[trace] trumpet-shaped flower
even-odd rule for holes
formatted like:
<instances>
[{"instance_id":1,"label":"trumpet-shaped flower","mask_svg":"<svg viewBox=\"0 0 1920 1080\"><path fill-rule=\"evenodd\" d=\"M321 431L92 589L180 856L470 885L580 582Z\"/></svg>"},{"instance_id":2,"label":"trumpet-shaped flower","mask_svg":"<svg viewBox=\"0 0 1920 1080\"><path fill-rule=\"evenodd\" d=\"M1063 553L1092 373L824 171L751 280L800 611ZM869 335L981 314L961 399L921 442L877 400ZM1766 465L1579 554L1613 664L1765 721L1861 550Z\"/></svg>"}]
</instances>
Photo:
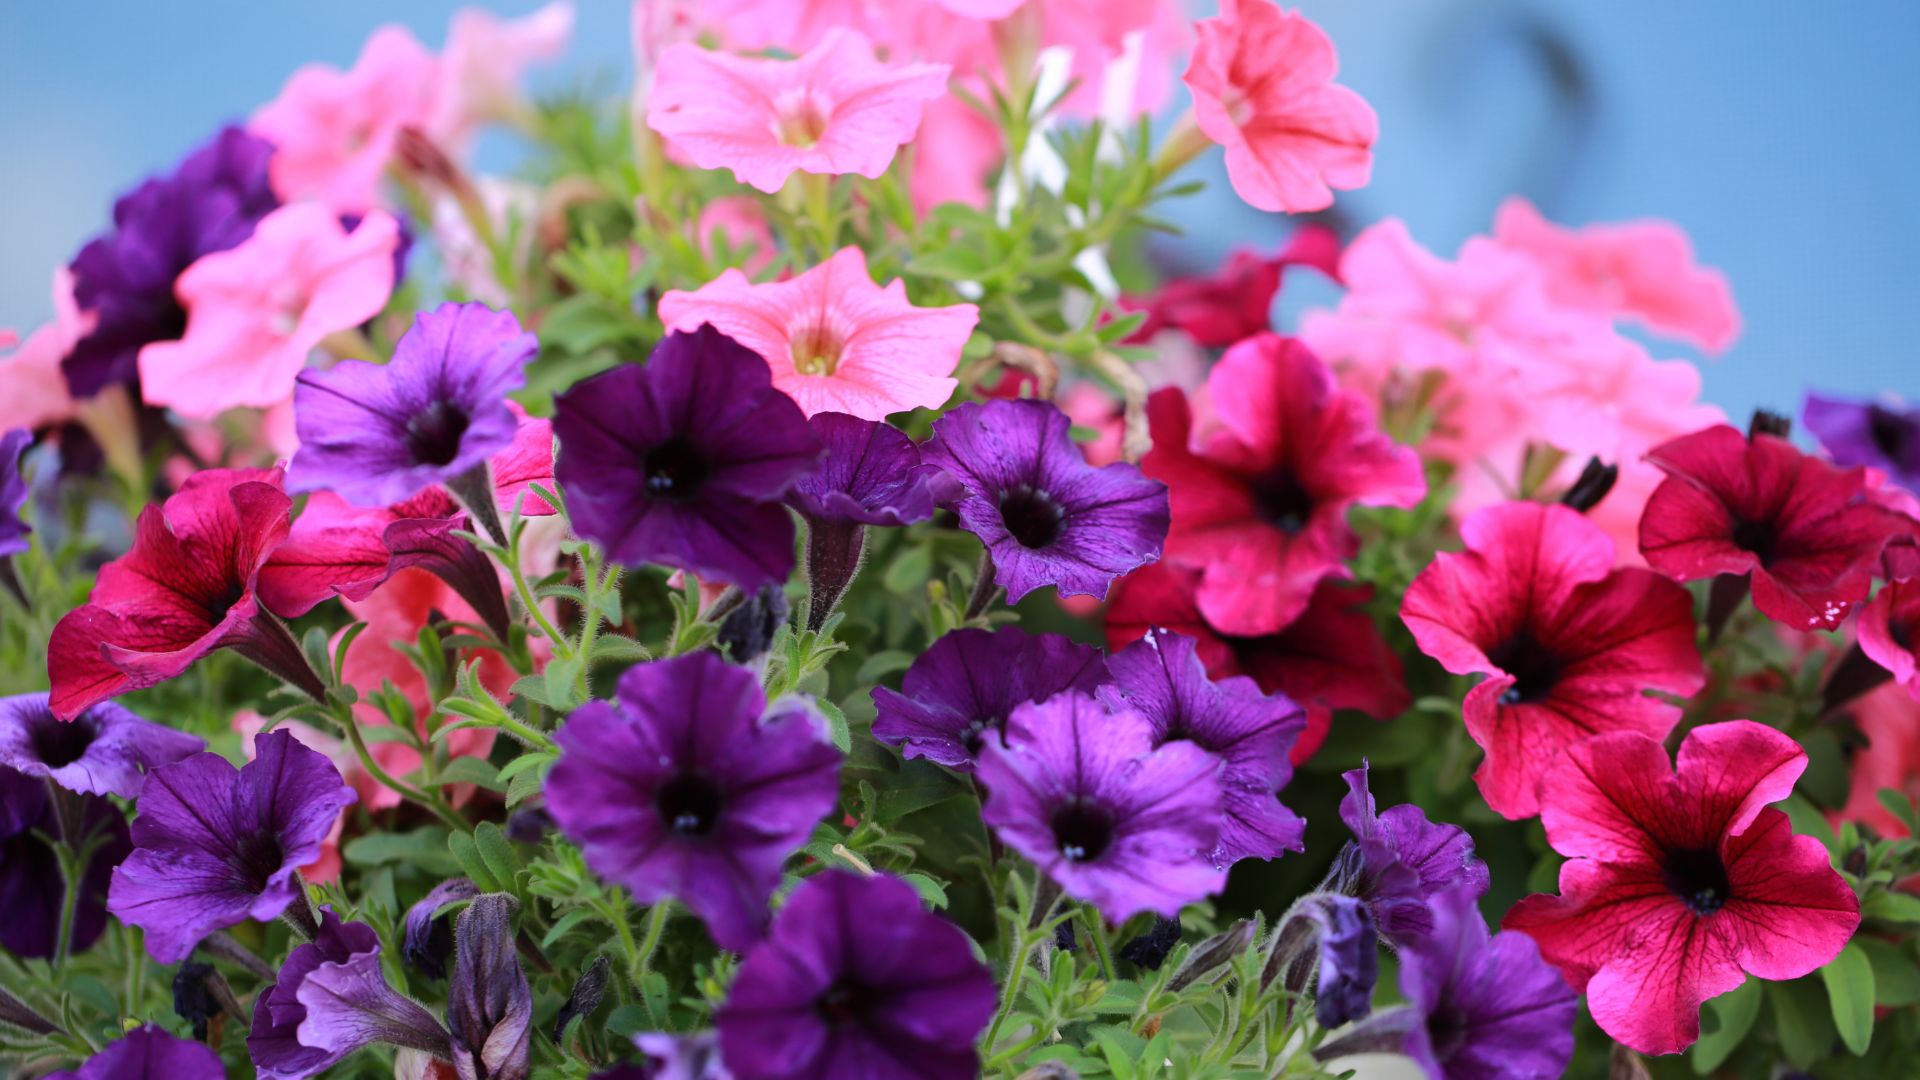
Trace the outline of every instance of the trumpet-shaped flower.
<instances>
[{"instance_id":1,"label":"trumpet-shaped flower","mask_svg":"<svg viewBox=\"0 0 1920 1080\"><path fill-rule=\"evenodd\" d=\"M114 795L129 799L138 797L148 771L202 750L205 744L199 737L141 719L130 711L112 702L100 702L65 723L54 716L45 692L0 698L0 765L30 776L46 777L67 790L83 794Z\"/></svg>"}]
</instances>

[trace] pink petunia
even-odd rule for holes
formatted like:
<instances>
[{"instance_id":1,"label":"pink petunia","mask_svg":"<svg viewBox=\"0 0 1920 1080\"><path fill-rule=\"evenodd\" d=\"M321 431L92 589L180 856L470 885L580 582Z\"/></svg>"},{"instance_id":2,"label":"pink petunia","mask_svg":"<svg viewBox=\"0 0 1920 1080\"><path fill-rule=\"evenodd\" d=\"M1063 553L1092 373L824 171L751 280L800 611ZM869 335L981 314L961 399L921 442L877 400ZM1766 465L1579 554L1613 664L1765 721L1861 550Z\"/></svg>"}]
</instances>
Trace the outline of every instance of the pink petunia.
<instances>
[{"instance_id":1,"label":"pink petunia","mask_svg":"<svg viewBox=\"0 0 1920 1080\"><path fill-rule=\"evenodd\" d=\"M1530 935L1573 988L1586 993L1589 1009L1602 1030L1630 1048L1648 1054L1676 1053L1698 1039L1700 1005L1741 985L1748 974L1771 980L1796 979L1825 965L1847 944L1860 922L1859 902L1817 839L1793 834L1786 814L1767 805L1788 797L1808 758L1789 737L1744 719L1698 727L1682 741L1674 767L1659 740L1632 731L1603 734L1577 743L1541 786L1543 823L1552 848L1569 858L1560 870L1560 895L1530 895L1511 908L1501 925Z\"/></svg>"},{"instance_id":2,"label":"pink petunia","mask_svg":"<svg viewBox=\"0 0 1920 1080\"><path fill-rule=\"evenodd\" d=\"M1920 580L1899 580L1886 583L1860 613L1856 627L1859 646L1865 654L1892 675L1893 681L1911 693L1915 700L1920 701L1920 633Z\"/></svg>"},{"instance_id":3,"label":"pink petunia","mask_svg":"<svg viewBox=\"0 0 1920 1080\"><path fill-rule=\"evenodd\" d=\"M717 254L714 240L716 233L736 256L743 256L739 264L748 275L756 275L773 263L778 254L773 235L760 202L750 196L727 196L708 201L694 225L696 244L711 259Z\"/></svg>"},{"instance_id":4,"label":"pink petunia","mask_svg":"<svg viewBox=\"0 0 1920 1080\"><path fill-rule=\"evenodd\" d=\"M1258 333L1272 329L1272 304L1280 289L1284 272L1292 266L1309 267L1337 281L1340 252L1338 237L1324 226L1310 225L1297 230L1282 250L1270 257L1245 248L1233 250L1222 267L1209 276L1175 278L1162 284L1152 296L1135 302L1147 311L1147 319L1128 340L1142 344L1167 327L1183 331L1202 347L1223 348Z\"/></svg>"},{"instance_id":5,"label":"pink petunia","mask_svg":"<svg viewBox=\"0 0 1920 1080\"><path fill-rule=\"evenodd\" d=\"M778 191L792 173L882 175L900 147L914 138L927 103L945 94L949 69L946 65L882 63L874 58L871 43L858 33L835 30L796 60L750 58L709 51L685 42L664 50L647 110L647 124L703 169L729 168L739 181L769 193Z\"/></svg>"},{"instance_id":6,"label":"pink petunia","mask_svg":"<svg viewBox=\"0 0 1920 1080\"><path fill-rule=\"evenodd\" d=\"M1837 817L1867 825L1882 837L1906 837L1908 829L1879 799L1881 789L1893 789L1920 801L1920 703L1899 685L1883 685L1846 704L1842 710L1866 740L1868 745L1852 755L1849 798Z\"/></svg>"},{"instance_id":7,"label":"pink petunia","mask_svg":"<svg viewBox=\"0 0 1920 1080\"><path fill-rule=\"evenodd\" d=\"M1353 190L1368 183L1378 123L1372 108L1354 91L1333 82L1337 67L1336 51L1324 32L1297 12L1285 11L1267 0L1222 0L1219 15L1196 24L1197 44L1184 79L1194 95L1196 120L1202 132L1225 148L1229 180L1239 196L1254 207L1268 211L1301 212L1325 209L1332 204L1332 189Z\"/></svg>"},{"instance_id":8,"label":"pink petunia","mask_svg":"<svg viewBox=\"0 0 1920 1080\"><path fill-rule=\"evenodd\" d=\"M909 189L916 209L923 213L944 202L957 202L982 210L991 202L990 176L1005 158L1005 143L996 124L956 96L949 94L929 101L915 146Z\"/></svg>"},{"instance_id":9,"label":"pink petunia","mask_svg":"<svg viewBox=\"0 0 1920 1080\"><path fill-rule=\"evenodd\" d=\"M0 348L19 347L10 355L0 357L0 430L16 428L37 429L66 421L74 415L74 407L61 362L79 340L92 330L93 315L79 311L74 301L72 274L64 265L53 273L52 295L55 319L36 330L23 341L0 342Z\"/></svg>"},{"instance_id":10,"label":"pink petunia","mask_svg":"<svg viewBox=\"0 0 1920 1080\"><path fill-rule=\"evenodd\" d=\"M434 114L441 75L439 61L403 28L386 25L371 35L354 66L346 72L324 64L304 65L286 82L277 98L256 112L248 127L276 147L269 171L275 192L282 200L316 199L340 214L360 214L380 205L379 185L393 157L401 127L426 125Z\"/></svg>"},{"instance_id":11,"label":"pink petunia","mask_svg":"<svg viewBox=\"0 0 1920 1080\"><path fill-rule=\"evenodd\" d=\"M1644 693L1650 689L1686 697L1703 687L1706 676L1696 647L1691 597L1684 589L1648 569L1617 567L1615 544L1596 526L1568 507L1515 501L1480 510L1461 525L1466 552L1439 554L1415 579L1403 599L1402 617L1422 651L1453 673L1486 675L1464 698L1462 711L1467 731L1487 755L1474 777L1490 808L1510 819L1529 818L1540 811L1539 783L1567 747L1589 734L1624 730L1662 739L1680 718L1680 708Z\"/></svg>"},{"instance_id":12,"label":"pink petunia","mask_svg":"<svg viewBox=\"0 0 1920 1080\"><path fill-rule=\"evenodd\" d=\"M1684 232L1670 222L1651 220L1568 229L1549 222L1524 198L1514 197L1502 204L1494 221L1494 239L1504 246L1530 255L1548 269L1551 293L1561 303L1606 314L1636 318L1654 330L1686 339L1713 353L1723 352L1739 334L1741 319L1724 273L1695 263L1691 243Z\"/></svg>"},{"instance_id":13,"label":"pink petunia","mask_svg":"<svg viewBox=\"0 0 1920 1080\"><path fill-rule=\"evenodd\" d=\"M149 344L140 351L139 366L146 401L203 419L235 406L267 407L285 401L313 349L329 334L359 326L382 311L394 287L393 255L399 236L396 220L382 211L371 212L348 234L332 211L315 202L286 205L264 218L249 239L235 248L200 258L178 278L175 291L190 315L182 340Z\"/></svg>"},{"instance_id":14,"label":"pink petunia","mask_svg":"<svg viewBox=\"0 0 1920 1080\"><path fill-rule=\"evenodd\" d=\"M565 51L573 29L574 9L569 0L555 0L518 19L503 19L481 8L462 9L454 15L438 65L438 83L425 131L444 146L461 146L476 126L489 121L516 120L529 110L519 83L527 67L555 59Z\"/></svg>"},{"instance_id":15,"label":"pink petunia","mask_svg":"<svg viewBox=\"0 0 1920 1080\"><path fill-rule=\"evenodd\" d=\"M756 285L735 268L694 292L672 291L662 296L657 310L669 330L691 331L707 323L762 355L771 367L774 386L792 398L808 416L823 412L841 412L872 420L918 407L937 408L946 402L958 383L952 376L979 315L971 303L923 309L909 303L902 281L876 286L869 277L863 251L847 246L824 263L786 281Z\"/></svg>"}]
</instances>

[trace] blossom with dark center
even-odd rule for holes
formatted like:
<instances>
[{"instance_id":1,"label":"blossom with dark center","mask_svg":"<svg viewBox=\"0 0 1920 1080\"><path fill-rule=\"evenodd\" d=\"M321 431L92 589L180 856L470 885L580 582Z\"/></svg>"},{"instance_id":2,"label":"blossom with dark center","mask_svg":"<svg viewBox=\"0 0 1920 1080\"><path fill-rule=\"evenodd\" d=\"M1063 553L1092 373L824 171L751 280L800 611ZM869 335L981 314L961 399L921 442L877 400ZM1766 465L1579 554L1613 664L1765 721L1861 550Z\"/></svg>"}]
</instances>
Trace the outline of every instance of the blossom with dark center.
<instances>
[{"instance_id":1,"label":"blossom with dark center","mask_svg":"<svg viewBox=\"0 0 1920 1080\"><path fill-rule=\"evenodd\" d=\"M1158 558L1168 527L1167 489L1126 462L1092 467L1070 437L1071 421L1053 403L1033 400L996 400L962 405L935 422L933 438L922 448L923 460L942 468L960 489L951 504L963 527L980 538L993 560L996 583L1005 587L1012 602L1045 585L1054 585L1061 596L1084 595L1104 598L1113 579Z\"/></svg>"},{"instance_id":2,"label":"blossom with dark center","mask_svg":"<svg viewBox=\"0 0 1920 1080\"><path fill-rule=\"evenodd\" d=\"M76 846L97 839L84 874L68 951L84 951L99 938L107 923L106 897L111 874L131 849L125 817L109 799L95 795L70 796L75 801L64 816L55 799L60 798L43 779L0 766L0 913L0 948L21 958L52 958L56 953L66 894L59 857L50 841L61 836L70 821L82 835L70 839Z\"/></svg>"},{"instance_id":3,"label":"blossom with dark center","mask_svg":"<svg viewBox=\"0 0 1920 1080\"><path fill-rule=\"evenodd\" d=\"M62 361L67 382L75 398L91 397L109 385L135 380L139 350L150 343L181 338L188 318L173 289L178 276L203 255L233 248L249 237L258 221L279 205L268 180L268 165L274 149L265 141L236 126L228 126L184 159L172 176L149 179L114 203L114 228L86 244L71 263L76 305L94 317L93 327Z\"/></svg>"},{"instance_id":4,"label":"blossom with dark center","mask_svg":"<svg viewBox=\"0 0 1920 1080\"><path fill-rule=\"evenodd\" d=\"M23 427L0 433L0 561L26 551L30 548L29 536L33 530L21 518L21 512L29 496L29 490L20 466L22 457L33 442L33 433Z\"/></svg>"},{"instance_id":5,"label":"blossom with dark center","mask_svg":"<svg viewBox=\"0 0 1920 1080\"><path fill-rule=\"evenodd\" d=\"M525 385L525 366L538 350L538 338L523 331L515 316L477 303L447 303L419 315L386 364L347 359L327 370L311 369L301 372L294 394L294 414L300 445L288 467L288 488L295 492L330 490L358 507L382 507L405 500L426 488L458 480L512 445L519 422L505 395Z\"/></svg>"},{"instance_id":6,"label":"blossom with dark center","mask_svg":"<svg viewBox=\"0 0 1920 1080\"><path fill-rule=\"evenodd\" d=\"M749 588L788 577L793 565L793 522L779 500L816 464L821 446L793 401L773 388L767 364L758 355L708 325L695 331L669 333L645 366L623 365L579 384L555 400L554 430L560 441L557 477L566 491L571 522L580 535L601 544L610 559L627 564L653 562Z\"/></svg>"},{"instance_id":7,"label":"blossom with dark center","mask_svg":"<svg viewBox=\"0 0 1920 1080\"><path fill-rule=\"evenodd\" d=\"M938 468L921 464L919 447L905 434L890 425L836 412L819 412L807 422L826 450L816 471L799 479L786 499L807 523L807 572L810 591L809 628L819 630L860 569L867 526L902 526L931 518L935 502L928 480L938 475Z\"/></svg>"},{"instance_id":8,"label":"blossom with dark center","mask_svg":"<svg viewBox=\"0 0 1920 1080\"><path fill-rule=\"evenodd\" d=\"M929 1080L967 1080L980 1074L976 1040L996 1011L994 977L975 957L964 932L923 908L915 891L903 881L886 875L864 877L833 868L804 880L775 918L767 940L749 952L715 1018L726 1067L737 1080L882 1080L909 1075Z\"/></svg>"},{"instance_id":9,"label":"blossom with dark center","mask_svg":"<svg viewBox=\"0 0 1920 1080\"><path fill-rule=\"evenodd\" d=\"M450 904L471 900L480 895L480 890L466 877L456 877L441 882L407 910L404 919L402 955L408 964L430 978L439 979L446 977L446 962L453 952L453 929L450 916L438 914L439 909Z\"/></svg>"},{"instance_id":10,"label":"blossom with dark center","mask_svg":"<svg viewBox=\"0 0 1920 1080\"><path fill-rule=\"evenodd\" d=\"M1894 680L1920 701L1920 634L1920 580L1900 580L1886 583L1861 611L1856 626L1859 648L1869 658L1890 673Z\"/></svg>"},{"instance_id":11,"label":"blossom with dark center","mask_svg":"<svg viewBox=\"0 0 1920 1080\"><path fill-rule=\"evenodd\" d=\"M327 757L298 743L287 730L277 730L255 736L255 758L239 770L219 755L203 752L152 770L142 791L132 832L134 851L114 872L108 907L121 921L144 928L148 951L162 964L183 961L203 936L249 919L269 921L305 898L298 868L314 862L336 817L357 798Z\"/></svg>"},{"instance_id":12,"label":"blossom with dark center","mask_svg":"<svg viewBox=\"0 0 1920 1080\"><path fill-rule=\"evenodd\" d=\"M1419 457L1379 431L1364 397L1338 388L1329 367L1297 341L1263 333L1229 348L1208 376L1205 399L1212 417L1198 426L1186 396L1176 388L1158 391L1147 404L1154 446L1141 463L1147 474L1165 483L1171 491L1172 523L1165 550L1168 564L1201 572L1196 601L1209 623L1226 633L1254 636L1282 630L1306 609L1320 580L1350 576L1344 565L1358 541L1345 519L1353 505L1412 507L1427 494Z\"/></svg>"},{"instance_id":13,"label":"blossom with dark center","mask_svg":"<svg viewBox=\"0 0 1920 1080\"><path fill-rule=\"evenodd\" d=\"M1338 856L1327 887L1365 902L1380 933L1396 946L1421 941L1432 929L1426 901L1443 892L1459 889L1478 897L1486 892L1490 881L1487 866L1476 857L1471 836L1458 825L1432 823L1418 806L1402 803L1379 813L1368 785L1368 765L1342 775L1350 790L1340 803L1339 814L1355 837Z\"/></svg>"},{"instance_id":14,"label":"blossom with dark center","mask_svg":"<svg viewBox=\"0 0 1920 1080\"><path fill-rule=\"evenodd\" d=\"M447 1022L455 1071L460 1080L524 1080L528 1077L532 1026L532 993L516 952L514 923L518 904L509 893L490 893L476 898L457 918L455 964L449 983Z\"/></svg>"},{"instance_id":15,"label":"blossom with dark center","mask_svg":"<svg viewBox=\"0 0 1920 1080\"><path fill-rule=\"evenodd\" d=\"M1111 708L1132 707L1150 720L1155 746L1185 739L1222 759L1223 814L1219 844L1210 854L1216 866L1227 867L1243 858L1271 859L1303 848L1305 821L1279 802L1278 794L1293 776L1289 752L1305 725L1305 712L1286 697L1263 694L1250 678L1235 676L1210 682L1192 637L1151 629L1142 639L1108 658L1113 683L1099 689L1099 698Z\"/></svg>"},{"instance_id":16,"label":"blossom with dark center","mask_svg":"<svg viewBox=\"0 0 1920 1080\"><path fill-rule=\"evenodd\" d=\"M194 474L161 506L149 505L140 513L132 550L101 569L88 603L64 616L53 630L48 647L51 709L65 720L108 698L173 679L202 656L218 648L231 648L317 699L325 692L290 632L262 604L255 590L262 568L288 536L291 502L282 489L280 470L207 469Z\"/></svg>"},{"instance_id":17,"label":"blossom with dark center","mask_svg":"<svg viewBox=\"0 0 1920 1080\"><path fill-rule=\"evenodd\" d=\"M1579 739L1599 732L1631 730L1662 738L1680 718L1680 707L1645 693L1654 690L1685 697L1705 685L1691 598L1682 587L1645 568L1618 568L1615 544L1597 524L1565 506L1513 501L1471 514L1461 527L1466 552L1439 554L1412 582L1402 602L1402 617L1421 649L1452 673L1487 675L1465 698L1461 709L1468 732L1487 754L1474 777L1490 808L1513 820L1538 814L1537 785L1563 749Z\"/></svg>"},{"instance_id":18,"label":"blossom with dark center","mask_svg":"<svg viewBox=\"0 0 1920 1080\"><path fill-rule=\"evenodd\" d=\"M1543 785L1542 819L1550 845L1568 858L1560 870L1560 894L1525 897L1508 912L1502 926L1528 934L1574 989L1584 990L1592 1016L1607 1035L1644 1054L1674 1053L1698 1038L1700 1004L1741 985L1748 974L1770 980L1796 979L1825 965L1848 943L1860 921L1859 902L1818 839L1793 834L1787 815L1767 805L1789 796L1808 760L1792 739L1773 729L1745 720L1705 725L1688 733L1672 766L1660 741L1636 732L1611 732L1576 743Z\"/></svg>"},{"instance_id":19,"label":"blossom with dark center","mask_svg":"<svg viewBox=\"0 0 1920 1080\"><path fill-rule=\"evenodd\" d=\"M1002 737L1011 711L1024 703L1044 700L1069 689L1091 694L1110 677L1100 651L1057 634L1033 634L1009 625L995 630L968 628L948 632L915 658L903 678L901 691L876 686L870 693L877 709L872 732L878 741L899 747L906 758L922 758L969 773L989 735Z\"/></svg>"},{"instance_id":20,"label":"blossom with dark center","mask_svg":"<svg viewBox=\"0 0 1920 1080\"><path fill-rule=\"evenodd\" d=\"M1640 525L1640 550L1650 566L1682 582L1722 575L1749 576L1754 604L1767 617L1798 630L1836 628L1854 604L1866 599L1880 555L1890 538L1912 532L1911 521L1864 498L1865 472L1859 468L1845 469L1803 453L1784 439L1760 433L1750 438L1722 424L1666 442L1649 453L1648 458L1668 474L1647 503Z\"/></svg>"},{"instance_id":21,"label":"blossom with dark center","mask_svg":"<svg viewBox=\"0 0 1920 1080\"><path fill-rule=\"evenodd\" d=\"M1912 491L1920 491L1920 410L1892 401L1859 401L1809 393L1803 406L1802 421L1836 463L1844 467L1867 466L1884 471L1893 481Z\"/></svg>"},{"instance_id":22,"label":"blossom with dark center","mask_svg":"<svg viewBox=\"0 0 1920 1080\"><path fill-rule=\"evenodd\" d=\"M562 752L546 783L548 809L564 834L580 845L589 865L605 878L625 885L642 904L677 898L705 922L717 944L741 952L762 935L783 864L836 802L840 758L815 711L800 701L784 701L770 709L753 674L709 651L635 666L621 676L614 702L594 701L573 712L557 736Z\"/></svg>"},{"instance_id":23,"label":"blossom with dark center","mask_svg":"<svg viewBox=\"0 0 1920 1080\"><path fill-rule=\"evenodd\" d=\"M1006 845L1030 859L1071 897L1092 904L1116 924L1144 910L1174 918L1182 907L1221 890L1227 873L1210 858L1220 839L1222 798L1221 760L1192 742L1178 741L1155 746L1153 722L1130 706L1110 711L1084 692L1068 691L1041 702L1017 706L1008 718L1004 742L988 739L980 751L976 775L988 791L982 816Z\"/></svg>"},{"instance_id":24,"label":"blossom with dark center","mask_svg":"<svg viewBox=\"0 0 1920 1080\"><path fill-rule=\"evenodd\" d=\"M205 749L202 738L149 722L110 702L97 703L67 723L55 719L46 692L0 698L0 765L27 775L46 778L74 793L138 797L147 771Z\"/></svg>"},{"instance_id":25,"label":"blossom with dark center","mask_svg":"<svg viewBox=\"0 0 1920 1080\"><path fill-rule=\"evenodd\" d=\"M220 1058L211 1048L196 1042L176 1037L150 1023L133 1029L90 1058L78 1070L50 1073L44 1080L128 1080L135 1077L165 1077L169 1080L225 1080L227 1072Z\"/></svg>"}]
</instances>

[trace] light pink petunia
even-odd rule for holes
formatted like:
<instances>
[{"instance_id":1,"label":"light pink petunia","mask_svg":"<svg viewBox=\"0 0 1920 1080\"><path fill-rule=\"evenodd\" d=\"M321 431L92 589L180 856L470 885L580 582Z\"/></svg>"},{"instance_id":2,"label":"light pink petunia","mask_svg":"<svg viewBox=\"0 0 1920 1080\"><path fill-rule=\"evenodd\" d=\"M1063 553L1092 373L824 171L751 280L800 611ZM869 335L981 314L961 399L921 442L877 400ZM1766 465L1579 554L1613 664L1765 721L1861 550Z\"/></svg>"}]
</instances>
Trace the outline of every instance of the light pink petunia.
<instances>
[{"instance_id":1,"label":"light pink petunia","mask_svg":"<svg viewBox=\"0 0 1920 1080\"><path fill-rule=\"evenodd\" d=\"M1372 148L1379 126L1372 108L1353 90L1333 83L1337 67L1336 51L1324 32L1297 12L1285 11L1267 0L1222 0L1218 17L1199 21L1192 63L1183 78L1194 94L1196 119L1202 132L1225 148L1229 181L1242 199L1261 210L1295 212L1321 210L1332 204L1332 189L1353 190L1369 181Z\"/></svg>"},{"instance_id":2,"label":"light pink petunia","mask_svg":"<svg viewBox=\"0 0 1920 1080\"><path fill-rule=\"evenodd\" d=\"M74 303L72 275L64 265L54 270L52 292L55 315L53 321L37 329L23 341L0 342L0 348L19 347L10 355L0 356L0 429L26 428L36 429L70 419L75 409L61 365L64 357L92 329L93 315L79 311Z\"/></svg>"},{"instance_id":3,"label":"light pink petunia","mask_svg":"<svg viewBox=\"0 0 1920 1080\"><path fill-rule=\"evenodd\" d=\"M881 288L870 280L863 251L847 246L823 264L787 281L756 285L734 268L695 292L671 291L661 298L658 313L669 330L693 330L707 323L765 357L771 369L774 386L792 398L808 416L823 412L843 412L871 420L918 407L936 408L945 403L958 383L952 376L979 314L972 303L921 309L908 302L903 282L896 280Z\"/></svg>"},{"instance_id":4,"label":"light pink petunia","mask_svg":"<svg viewBox=\"0 0 1920 1080\"><path fill-rule=\"evenodd\" d=\"M511 120L528 110L519 83L527 67L555 59L565 51L573 29L575 11L569 0L556 0L518 19L503 19L483 9L467 8L455 13L439 63L439 82L426 132L444 145L459 146L477 125L490 121Z\"/></svg>"},{"instance_id":5,"label":"light pink petunia","mask_svg":"<svg viewBox=\"0 0 1920 1080\"><path fill-rule=\"evenodd\" d=\"M989 177L1005 157L1005 144L996 124L956 96L945 95L928 103L914 154L909 189L916 209L923 213L944 202L958 202L982 210L990 201ZM984 87L971 86L976 94L984 93Z\"/></svg>"},{"instance_id":6,"label":"light pink petunia","mask_svg":"<svg viewBox=\"0 0 1920 1080\"><path fill-rule=\"evenodd\" d=\"M883 174L900 147L914 138L927 103L945 94L949 69L946 65L882 63L875 59L870 42L858 33L835 30L799 58L791 60L740 57L702 49L688 42L670 46L662 55L647 112L647 124L703 169L729 168L741 182L772 194L796 171L823 174L855 173L871 178Z\"/></svg>"},{"instance_id":7,"label":"light pink petunia","mask_svg":"<svg viewBox=\"0 0 1920 1080\"><path fill-rule=\"evenodd\" d=\"M714 239L717 234L733 254L740 257L740 264L748 274L757 275L774 261L778 253L765 213L758 199L748 196L726 196L708 201L695 222L695 240L701 251L712 259L716 254Z\"/></svg>"},{"instance_id":8,"label":"light pink petunia","mask_svg":"<svg viewBox=\"0 0 1920 1080\"><path fill-rule=\"evenodd\" d=\"M1721 271L1697 265L1687 234L1669 221L1649 220L1568 229L1551 223L1523 198L1513 197L1500 206L1494 225L1494 238L1504 246L1531 255L1547 269L1553 298L1570 306L1637 319L1654 330L1690 341L1711 352L1723 352L1739 334L1741 320L1727 279Z\"/></svg>"},{"instance_id":9,"label":"light pink petunia","mask_svg":"<svg viewBox=\"0 0 1920 1080\"><path fill-rule=\"evenodd\" d=\"M393 253L398 241L398 223L388 214L374 210L349 234L332 211L317 202L285 205L262 220L251 238L236 248L203 257L187 269L176 282L176 293L190 315L182 340L148 344L138 356L145 399L193 418L207 418L233 406L273 406L287 399L310 353L329 334L358 326L382 311L394 287Z\"/></svg>"},{"instance_id":10,"label":"light pink petunia","mask_svg":"<svg viewBox=\"0 0 1920 1080\"><path fill-rule=\"evenodd\" d=\"M279 96L256 112L248 127L277 148L269 168L274 191L284 200L317 199L343 215L361 213L380 204L378 186L391 160L401 127L425 125L433 115L440 78L440 62L402 27L386 26L373 33L352 69L345 71L323 64L304 65L285 83Z\"/></svg>"}]
</instances>

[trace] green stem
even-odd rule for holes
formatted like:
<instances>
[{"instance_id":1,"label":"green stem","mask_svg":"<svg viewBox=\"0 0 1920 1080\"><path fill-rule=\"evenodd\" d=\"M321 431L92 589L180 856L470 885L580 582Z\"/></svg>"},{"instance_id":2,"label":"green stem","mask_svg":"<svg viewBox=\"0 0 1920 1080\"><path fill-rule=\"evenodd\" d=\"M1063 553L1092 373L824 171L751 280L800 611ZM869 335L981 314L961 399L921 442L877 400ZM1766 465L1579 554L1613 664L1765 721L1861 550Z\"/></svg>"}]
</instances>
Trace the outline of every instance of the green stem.
<instances>
[{"instance_id":1,"label":"green stem","mask_svg":"<svg viewBox=\"0 0 1920 1080\"><path fill-rule=\"evenodd\" d=\"M1088 934L1099 962L1103 976L1109 983L1117 981L1117 977L1105 926L1099 913L1090 906L1081 906L1080 919Z\"/></svg>"},{"instance_id":2,"label":"green stem","mask_svg":"<svg viewBox=\"0 0 1920 1080\"><path fill-rule=\"evenodd\" d=\"M548 638L556 652L563 658L571 658L574 654L571 643L546 617L521 568L520 549L521 529L516 529L509 551L507 566L521 604L542 634Z\"/></svg>"},{"instance_id":3,"label":"green stem","mask_svg":"<svg viewBox=\"0 0 1920 1080\"><path fill-rule=\"evenodd\" d=\"M638 974L644 974L663 937L671 912L672 900L661 900L650 907L644 937L641 941L637 957Z\"/></svg>"},{"instance_id":4,"label":"green stem","mask_svg":"<svg viewBox=\"0 0 1920 1080\"><path fill-rule=\"evenodd\" d=\"M1000 1003L989 1029L984 1044L990 1054L996 1044L999 1032L1013 1010L1026 972L1028 955L1038 940L1023 927L1017 927L1016 932L1016 946L1008 958L1008 969L1003 980L1004 984Z\"/></svg>"},{"instance_id":5,"label":"green stem","mask_svg":"<svg viewBox=\"0 0 1920 1080\"><path fill-rule=\"evenodd\" d=\"M394 777L372 757L350 709L342 709L337 717L348 736L363 769L379 783L398 793L404 798L425 807L451 827L462 832L473 832L473 826L458 814L438 795L425 792Z\"/></svg>"},{"instance_id":6,"label":"green stem","mask_svg":"<svg viewBox=\"0 0 1920 1080\"><path fill-rule=\"evenodd\" d=\"M80 863L80 855L70 843L63 842L56 845L57 861L64 889L54 957L52 967L56 974L62 972L69 956L80 896L84 882L84 864Z\"/></svg>"}]
</instances>

